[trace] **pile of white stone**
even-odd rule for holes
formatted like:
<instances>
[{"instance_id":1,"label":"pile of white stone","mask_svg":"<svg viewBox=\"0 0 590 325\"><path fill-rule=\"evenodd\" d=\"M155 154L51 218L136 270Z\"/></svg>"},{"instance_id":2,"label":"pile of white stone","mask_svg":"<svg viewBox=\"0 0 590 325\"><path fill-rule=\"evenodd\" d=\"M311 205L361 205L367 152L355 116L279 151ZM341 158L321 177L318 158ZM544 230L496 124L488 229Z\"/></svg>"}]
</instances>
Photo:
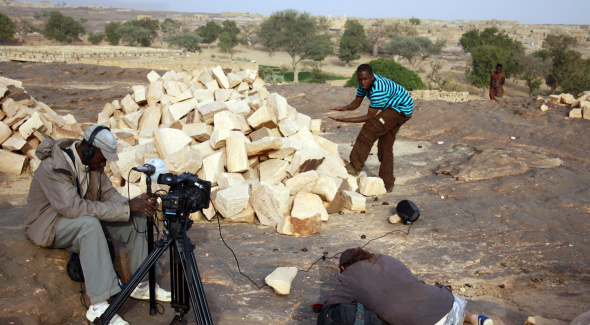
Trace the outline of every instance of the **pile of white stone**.
<instances>
[{"instance_id":1,"label":"pile of white stone","mask_svg":"<svg viewBox=\"0 0 590 325\"><path fill-rule=\"evenodd\" d=\"M30 97L22 87L22 82L0 76L0 100L1 104L0 119L0 162L0 172L16 175L20 175L27 170L31 173L39 166L40 161L35 155L35 150L41 141L45 139L45 135L57 138L79 137L82 132L73 115L60 116L52 110L49 106ZM11 91L25 96L16 96L16 102L11 96Z\"/></svg>"},{"instance_id":2,"label":"pile of white stone","mask_svg":"<svg viewBox=\"0 0 590 325\"><path fill-rule=\"evenodd\" d=\"M569 118L579 118L590 119L590 91L586 91L576 96L566 93L558 95L550 95L550 102L554 104L561 104L570 105L571 109L569 113ZM546 105L542 105L541 110L545 112L550 108Z\"/></svg>"},{"instance_id":3,"label":"pile of white stone","mask_svg":"<svg viewBox=\"0 0 590 325\"><path fill-rule=\"evenodd\" d=\"M204 217L210 220L218 214L230 222L258 223L276 228L279 233L298 236L307 236L321 231L322 221L327 221L330 214L344 209L364 211L367 197L386 193L381 178L362 176L357 179L347 173L343 159L339 156L337 144L314 133L320 132L322 121L297 112L281 95L268 92L262 79L258 77L256 69L225 73L220 67L180 72L169 71L161 76L153 71L148 74L149 86L133 86L133 93L120 100L105 105L98 117L98 124L109 126L118 139L119 161L111 163L107 171L112 181L125 196L129 185L132 197L145 191L145 176L137 172L128 173L132 167L142 165L152 158L164 158L169 172L178 173L187 172L196 174L213 185L210 208L195 214L190 218L198 219Z\"/></svg>"}]
</instances>

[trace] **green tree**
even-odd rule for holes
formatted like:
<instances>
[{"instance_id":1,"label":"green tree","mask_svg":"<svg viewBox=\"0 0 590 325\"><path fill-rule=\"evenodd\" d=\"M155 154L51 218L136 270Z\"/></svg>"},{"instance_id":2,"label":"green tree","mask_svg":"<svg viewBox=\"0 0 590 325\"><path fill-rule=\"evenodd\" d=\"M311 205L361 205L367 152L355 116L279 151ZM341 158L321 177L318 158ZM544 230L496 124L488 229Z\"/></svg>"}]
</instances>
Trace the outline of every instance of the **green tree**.
<instances>
[{"instance_id":1,"label":"green tree","mask_svg":"<svg viewBox=\"0 0 590 325\"><path fill-rule=\"evenodd\" d=\"M122 40L127 43L128 46L136 46L149 47L151 44L150 31L144 28L135 26L126 23L119 27L116 31L117 34L122 35Z\"/></svg>"},{"instance_id":2,"label":"green tree","mask_svg":"<svg viewBox=\"0 0 590 325\"><path fill-rule=\"evenodd\" d=\"M270 17L261 23L258 36L262 44L272 53L273 51L282 50L288 53L291 58L291 63L294 73L294 82L299 83L298 69L298 65L301 61L318 55L324 47L323 44L329 42L329 39L322 37L320 27L316 19L307 13L300 13L295 10L290 9L273 13ZM317 45L322 42L322 46Z\"/></svg>"},{"instance_id":3,"label":"green tree","mask_svg":"<svg viewBox=\"0 0 590 325\"><path fill-rule=\"evenodd\" d=\"M0 41L12 40L14 36L16 24L13 22L11 18L6 15L2 13L0 13Z\"/></svg>"},{"instance_id":4,"label":"green tree","mask_svg":"<svg viewBox=\"0 0 590 325\"><path fill-rule=\"evenodd\" d=\"M81 41L78 34L84 34L85 30L83 26L71 16L64 16L61 12L57 11L53 11L49 13L49 18L46 24L44 29L43 34L47 39L52 39L61 42L67 43L71 43L75 41Z\"/></svg>"},{"instance_id":5,"label":"green tree","mask_svg":"<svg viewBox=\"0 0 590 325\"><path fill-rule=\"evenodd\" d=\"M516 54L524 52L524 47L521 43L510 38L510 36L498 30L498 29L494 27L492 28L487 28L482 31L475 30L471 30L463 34L460 39L460 43L466 53L471 53L476 48L483 45L490 45L502 48L507 49Z\"/></svg>"},{"instance_id":6,"label":"green tree","mask_svg":"<svg viewBox=\"0 0 590 325\"><path fill-rule=\"evenodd\" d=\"M89 32L87 38L90 43L94 45L97 45L101 43L105 38L105 34L103 33L97 33Z\"/></svg>"},{"instance_id":7,"label":"green tree","mask_svg":"<svg viewBox=\"0 0 590 325\"><path fill-rule=\"evenodd\" d=\"M551 67L551 59L545 59L534 53L528 55L522 54L514 58L519 66L520 70L518 75L519 79L523 80L529 88L529 96L532 96L533 91L539 89L543 82L543 78L548 72Z\"/></svg>"},{"instance_id":8,"label":"green tree","mask_svg":"<svg viewBox=\"0 0 590 325\"><path fill-rule=\"evenodd\" d=\"M243 28L242 29L241 33L242 37L242 41L249 47L254 46L252 45L256 44L257 40L256 36L258 28L258 24L254 23L249 23L241 27Z\"/></svg>"},{"instance_id":9,"label":"green tree","mask_svg":"<svg viewBox=\"0 0 590 325\"><path fill-rule=\"evenodd\" d=\"M47 10L44 9L40 11L42 12L34 12L33 17L38 20L43 20L50 17L49 16L50 12Z\"/></svg>"},{"instance_id":10,"label":"green tree","mask_svg":"<svg viewBox=\"0 0 590 325\"><path fill-rule=\"evenodd\" d=\"M105 26L105 37L108 43L115 46L118 45L122 37L123 36L116 31L123 25L119 22L111 22Z\"/></svg>"},{"instance_id":11,"label":"green tree","mask_svg":"<svg viewBox=\"0 0 590 325\"><path fill-rule=\"evenodd\" d=\"M537 53L537 56L546 57L552 60L552 65L545 77L547 85L551 87L553 93L559 85L563 91L568 92L583 87L585 78L580 76L580 72L584 72L587 62L582 57L580 53L570 48L576 45L576 41L573 37L566 35L561 35L549 34L546 38L542 46L545 51ZM582 85L576 86L579 82Z\"/></svg>"},{"instance_id":12,"label":"green tree","mask_svg":"<svg viewBox=\"0 0 590 325\"><path fill-rule=\"evenodd\" d=\"M201 49L199 45L202 41L201 37L195 33L185 33L183 34L179 34L171 35L166 39L170 47L175 46L182 49L183 48L188 51L201 53Z\"/></svg>"},{"instance_id":13,"label":"green tree","mask_svg":"<svg viewBox=\"0 0 590 325\"><path fill-rule=\"evenodd\" d=\"M229 53L232 59L235 52L233 49L240 43L238 36L240 33L240 29L234 21L226 20L222 24L222 28L221 32L219 36L219 41L218 45L220 49L224 52Z\"/></svg>"},{"instance_id":14,"label":"green tree","mask_svg":"<svg viewBox=\"0 0 590 325\"><path fill-rule=\"evenodd\" d=\"M381 46L381 42L393 29L393 25L390 24L386 24L385 20L381 19L376 19L373 23L367 30L367 35L371 42L372 50L372 56L376 57L379 53L379 46Z\"/></svg>"},{"instance_id":15,"label":"green tree","mask_svg":"<svg viewBox=\"0 0 590 325\"><path fill-rule=\"evenodd\" d=\"M419 18L413 17L409 19L410 24L415 25L419 25L421 24L421 20Z\"/></svg>"},{"instance_id":16,"label":"green tree","mask_svg":"<svg viewBox=\"0 0 590 325\"><path fill-rule=\"evenodd\" d=\"M369 44L369 40L362 25L356 20L348 20L345 24L345 31L340 41L339 54L339 59L349 65L349 61L357 60L361 57L361 53L367 51Z\"/></svg>"},{"instance_id":17,"label":"green tree","mask_svg":"<svg viewBox=\"0 0 590 325\"><path fill-rule=\"evenodd\" d=\"M198 27L196 31L198 35L202 37L203 41L203 43L208 44L215 42L218 38L222 28L221 26L213 21L208 21L205 25Z\"/></svg>"},{"instance_id":18,"label":"green tree","mask_svg":"<svg viewBox=\"0 0 590 325\"><path fill-rule=\"evenodd\" d=\"M391 60L381 58L367 63L372 67L374 73L387 78L399 84L409 91L424 89L426 88L419 75L392 60ZM358 85L357 77L355 72L350 79L346 82L345 87L357 87Z\"/></svg>"},{"instance_id":19,"label":"green tree","mask_svg":"<svg viewBox=\"0 0 590 325\"><path fill-rule=\"evenodd\" d=\"M160 25L159 20L155 19L145 18L144 19L134 20L129 21L124 23L123 25L130 25L136 27L141 28L148 31L148 35L147 36L150 41L148 46L150 46L152 41L158 36L158 30L160 29ZM141 46L146 46L145 44Z\"/></svg>"},{"instance_id":20,"label":"green tree","mask_svg":"<svg viewBox=\"0 0 590 325\"><path fill-rule=\"evenodd\" d=\"M310 59L317 62L319 67L320 62L324 60L328 56L334 54L334 47L331 40L330 36L326 34L322 34L314 38L310 42L310 47L314 48L314 52L309 56L309 60Z\"/></svg>"},{"instance_id":21,"label":"green tree","mask_svg":"<svg viewBox=\"0 0 590 325\"><path fill-rule=\"evenodd\" d=\"M390 41L386 45L385 50L394 55L398 55L406 59L414 69L419 69L423 61L427 58L440 53L447 40L439 40L433 43L428 37L420 37L406 36L394 34L390 36Z\"/></svg>"},{"instance_id":22,"label":"green tree","mask_svg":"<svg viewBox=\"0 0 590 325\"><path fill-rule=\"evenodd\" d=\"M87 22L88 20L89 19L82 17L84 18L80 18L79 20L81 24L83 24Z\"/></svg>"},{"instance_id":23,"label":"green tree","mask_svg":"<svg viewBox=\"0 0 590 325\"><path fill-rule=\"evenodd\" d=\"M175 19L167 18L160 23L160 28L162 32L166 38L171 35L182 34L187 34L190 30L188 21L183 19Z\"/></svg>"}]
</instances>

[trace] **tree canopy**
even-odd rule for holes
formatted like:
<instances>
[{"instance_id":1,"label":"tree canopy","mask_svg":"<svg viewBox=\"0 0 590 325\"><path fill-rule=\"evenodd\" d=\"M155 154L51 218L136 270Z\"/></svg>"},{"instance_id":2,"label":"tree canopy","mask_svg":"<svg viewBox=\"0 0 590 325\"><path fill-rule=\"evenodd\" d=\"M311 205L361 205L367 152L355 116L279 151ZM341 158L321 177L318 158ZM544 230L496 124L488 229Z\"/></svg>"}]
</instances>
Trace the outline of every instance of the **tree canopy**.
<instances>
[{"instance_id":1,"label":"tree canopy","mask_svg":"<svg viewBox=\"0 0 590 325\"><path fill-rule=\"evenodd\" d=\"M367 34L371 42L372 50L372 56L378 56L379 52L379 47L383 38L393 30L393 25L387 23L382 19L376 19L373 23L367 30Z\"/></svg>"},{"instance_id":2,"label":"tree canopy","mask_svg":"<svg viewBox=\"0 0 590 325\"><path fill-rule=\"evenodd\" d=\"M421 64L427 58L441 53L442 49L446 42L446 40L439 40L433 43L429 38L425 37L405 36L397 34L390 35L390 41L386 45L385 50L389 53L403 57L409 62L414 69L419 69Z\"/></svg>"},{"instance_id":3,"label":"tree canopy","mask_svg":"<svg viewBox=\"0 0 590 325\"><path fill-rule=\"evenodd\" d=\"M339 59L349 64L349 62L360 58L362 53L367 51L369 44L369 40L362 25L356 20L348 20L345 24L345 31L341 39L339 49Z\"/></svg>"},{"instance_id":4,"label":"tree canopy","mask_svg":"<svg viewBox=\"0 0 590 325\"><path fill-rule=\"evenodd\" d=\"M49 18L44 28L43 34L47 39L51 39L65 43L71 43L75 41L81 41L79 35L85 33L85 29L78 20L77 22L73 17L64 15L58 11L51 11L49 14Z\"/></svg>"},{"instance_id":5,"label":"tree canopy","mask_svg":"<svg viewBox=\"0 0 590 325\"><path fill-rule=\"evenodd\" d=\"M527 55L522 54L514 58L519 66L520 70L518 75L519 79L523 80L529 88L529 96L532 96L533 91L539 89L543 82L543 79L548 72L551 67L551 59L545 59L535 53Z\"/></svg>"},{"instance_id":6,"label":"tree canopy","mask_svg":"<svg viewBox=\"0 0 590 325\"><path fill-rule=\"evenodd\" d=\"M11 40L13 39L16 25L15 24L10 17L2 13L0 13L0 41Z\"/></svg>"},{"instance_id":7,"label":"tree canopy","mask_svg":"<svg viewBox=\"0 0 590 325\"><path fill-rule=\"evenodd\" d=\"M100 44L105 38L105 34L103 33L97 33L89 32L87 36L87 39L91 44L96 45Z\"/></svg>"},{"instance_id":8,"label":"tree canopy","mask_svg":"<svg viewBox=\"0 0 590 325\"><path fill-rule=\"evenodd\" d=\"M220 25L213 21L208 21L205 25L198 27L196 31L198 35L202 37L203 41L202 42L206 44L210 44L216 41L218 38L222 28Z\"/></svg>"},{"instance_id":9,"label":"tree canopy","mask_svg":"<svg viewBox=\"0 0 590 325\"><path fill-rule=\"evenodd\" d=\"M409 91L422 89L426 88L419 75L392 60L391 60L381 58L367 63L373 68L373 73L389 79L399 84ZM357 87L358 85L357 77L355 72L345 85L345 87Z\"/></svg>"},{"instance_id":10,"label":"tree canopy","mask_svg":"<svg viewBox=\"0 0 590 325\"><path fill-rule=\"evenodd\" d=\"M125 23L121 27L117 28L116 33L121 36L122 41L127 42L127 46L137 46L148 47L151 45L151 41L150 37L151 33L150 31L144 28Z\"/></svg>"},{"instance_id":11,"label":"tree canopy","mask_svg":"<svg viewBox=\"0 0 590 325\"><path fill-rule=\"evenodd\" d=\"M183 34L177 34L169 36L166 40L167 40L170 46L175 46L179 48L183 48L188 51L195 52L202 52L199 44L203 42L201 37L195 33L185 33Z\"/></svg>"},{"instance_id":12,"label":"tree canopy","mask_svg":"<svg viewBox=\"0 0 590 325\"><path fill-rule=\"evenodd\" d=\"M590 89L590 60L582 58L581 53L570 48L576 45L576 41L573 37L566 35L561 35L549 34L546 38L542 46L545 51L537 52L538 57L549 59L553 62L545 77L547 85L551 87L554 92L558 86L565 92L570 92L576 94L579 92Z\"/></svg>"},{"instance_id":13,"label":"tree canopy","mask_svg":"<svg viewBox=\"0 0 590 325\"><path fill-rule=\"evenodd\" d=\"M111 22L105 26L105 37L107 41L110 45L118 45L120 40L123 36L117 32L118 28L122 26L123 25L119 22Z\"/></svg>"},{"instance_id":14,"label":"tree canopy","mask_svg":"<svg viewBox=\"0 0 590 325\"><path fill-rule=\"evenodd\" d=\"M324 50L330 40L322 36L320 27L317 20L308 13L301 13L295 10L289 9L283 11L275 12L267 19L260 24L260 28L258 32L258 37L262 45L266 47L271 53L280 50L287 52L291 58L291 63L294 73L294 82L299 82L298 73L298 64L303 60L315 57L321 53L323 48Z\"/></svg>"},{"instance_id":15,"label":"tree canopy","mask_svg":"<svg viewBox=\"0 0 590 325\"><path fill-rule=\"evenodd\" d=\"M219 36L219 41L218 45L220 49L224 52L229 53L233 59L234 50L232 49L241 42L238 36L240 33L240 29L234 21L226 20L222 24L221 34L220 32Z\"/></svg>"}]
</instances>

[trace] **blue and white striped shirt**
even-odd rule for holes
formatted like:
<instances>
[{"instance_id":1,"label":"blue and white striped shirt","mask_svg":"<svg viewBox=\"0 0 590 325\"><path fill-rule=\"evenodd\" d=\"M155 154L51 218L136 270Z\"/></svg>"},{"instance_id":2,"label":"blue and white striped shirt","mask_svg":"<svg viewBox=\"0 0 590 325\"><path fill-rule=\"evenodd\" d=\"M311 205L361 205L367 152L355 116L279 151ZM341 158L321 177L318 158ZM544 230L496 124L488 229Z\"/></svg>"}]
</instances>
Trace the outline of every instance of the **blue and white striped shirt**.
<instances>
[{"instance_id":1,"label":"blue and white striped shirt","mask_svg":"<svg viewBox=\"0 0 590 325\"><path fill-rule=\"evenodd\" d=\"M392 108L401 113L403 113L407 116L411 116L413 112L413 101L406 89L400 85L384 77L374 74L375 79L370 90L364 90L359 86L357 90L357 97L367 97L370 101L369 107L384 110L382 109Z\"/></svg>"}]
</instances>

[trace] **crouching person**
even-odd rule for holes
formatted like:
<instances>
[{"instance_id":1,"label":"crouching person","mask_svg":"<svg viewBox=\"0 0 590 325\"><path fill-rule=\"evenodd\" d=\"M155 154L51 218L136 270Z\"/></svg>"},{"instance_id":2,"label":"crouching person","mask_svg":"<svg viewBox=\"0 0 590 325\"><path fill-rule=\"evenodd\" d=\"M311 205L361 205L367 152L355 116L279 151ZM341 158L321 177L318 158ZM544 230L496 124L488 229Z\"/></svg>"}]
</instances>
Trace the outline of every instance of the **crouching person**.
<instances>
[{"instance_id":1,"label":"crouching person","mask_svg":"<svg viewBox=\"0 0 590 325\"><path fill-rule=\"evenodd\" d=\"M485 316L472 314L465 311L466 301L458 297L443 286L428 285L416 278L406 266L398 260L391 256L371 253L360 248L345 250L340 257L339 268L341 272L335 290L331 293L324 309L331 308L336 304L361 303L364 309L375 313L384 324L427 325L460 325L466 323L474 325L493 325L493 321ZM318 324L328 324L325 315L323 319L318 319ZM339 324L348 324L343 321Z\"/></svg>"},{"instance_id":2,"label":"crouching person","mask_svg":"<svg viewBox=\"0 0 590 325\"><path fill-rule=\"evenodd\" d=\"M146 228L146 215L153 215L157 207L155 200L144 195L129 200L116 191L103 169L108 161L118 161L116 138L107 127L94 125L90 127L84 135L84 140L70 139L55 140L49 139L42 141L35 153L43 161L36 171L30 186L25 215L25 231L28 238L35 244L42 247L65 249L79 254L87 291L91 304L86 314L87 319L92 321L103 313L108 306L107 299L117 294L121 290L118 284L118 279L113 267L105 234L125 244L130 256L130 270L134 272L148 255L146 236L142 234ZM149 288L145 280L132 292L131 297L138 299L149 299ZM157 286L156 299L168 303L172 298L168 291ZM123 325L128 323L116 314L109 324Z\"/></svg>"}]
</instances>

